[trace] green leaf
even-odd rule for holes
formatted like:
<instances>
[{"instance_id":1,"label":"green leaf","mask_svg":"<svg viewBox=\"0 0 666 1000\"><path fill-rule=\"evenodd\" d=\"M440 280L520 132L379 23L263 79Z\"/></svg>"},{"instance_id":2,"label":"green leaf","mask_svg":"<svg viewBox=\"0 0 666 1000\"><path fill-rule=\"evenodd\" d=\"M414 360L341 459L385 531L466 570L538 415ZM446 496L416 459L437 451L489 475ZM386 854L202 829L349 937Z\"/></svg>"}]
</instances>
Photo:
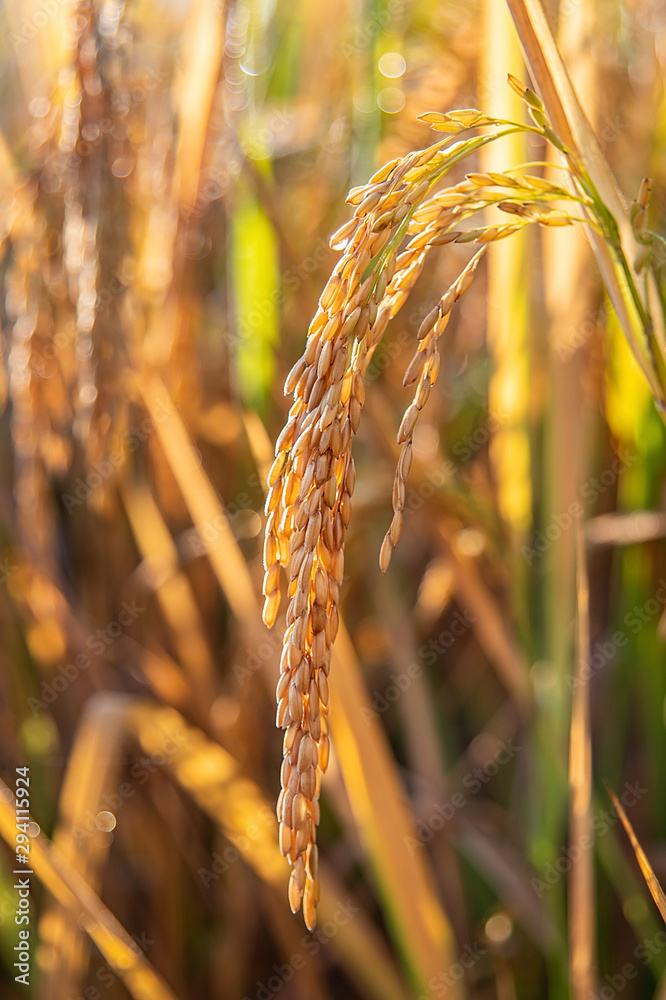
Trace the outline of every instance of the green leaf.
<instances>
[{"instance_id":1,"label":"green leaf","mask_svg":"<svg viewBox=\"0 0 666 1000\"><path fill-rule=\"evenodd\" d=\"M231 233L231 264L233 293L235 302L236 329L232 333L232 341L235 345L235 361L238 384L242 401L247 406L263 412L274 378L274 346L278 338L280 290L277 241L273 227L263 208L253 195L247 194L240 199L234 210Z\"/></svg>"}]
</instances>

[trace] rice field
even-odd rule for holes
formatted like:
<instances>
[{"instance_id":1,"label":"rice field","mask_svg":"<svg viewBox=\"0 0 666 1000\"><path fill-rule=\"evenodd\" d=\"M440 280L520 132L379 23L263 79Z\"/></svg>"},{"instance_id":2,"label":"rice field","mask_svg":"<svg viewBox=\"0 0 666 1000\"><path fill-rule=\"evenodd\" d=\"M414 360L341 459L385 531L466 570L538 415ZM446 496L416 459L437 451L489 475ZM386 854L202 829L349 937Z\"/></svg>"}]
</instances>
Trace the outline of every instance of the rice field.
<instances>
[{"instance_id":1,"label":"rice field","mask_svg":"<svg viewBox=\"0 0 666 1000\"><path fill-rule=\"evenodd\" d=\"M0 975L3 1000L311 1000L614 1000L666 998L665 696L666 588L664 482L666 379L665 193L666 16L657 0L441 0L379 0L340 4L207 0L159 5L140 0L4 0L0 147L0 449Z\"/></svg>"}]
</instances>

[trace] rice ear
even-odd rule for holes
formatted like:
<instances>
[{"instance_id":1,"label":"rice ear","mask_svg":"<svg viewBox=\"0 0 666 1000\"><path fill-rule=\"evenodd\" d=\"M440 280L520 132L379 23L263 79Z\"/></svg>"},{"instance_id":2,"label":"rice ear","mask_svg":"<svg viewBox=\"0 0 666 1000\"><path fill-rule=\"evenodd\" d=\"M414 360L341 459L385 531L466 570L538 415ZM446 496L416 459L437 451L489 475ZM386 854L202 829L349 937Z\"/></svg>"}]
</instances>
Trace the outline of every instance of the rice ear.
<instances>
[{"instance_id":1,"label":"rice ear","mask_svg":"<svg viewBox=\"0 0 666 1000\"><path fill-rule=\"evenodd\" d=\"M317 311L310 325L305 352L287 377L286 386L295 398L287 424L279 438L269 480L265 554L265 621L271 625L277 616L279 565L284 565L290 582L285 635L290 683L281 688L276 721L284 728L297 726L297 738L284 747L283 789L298 796L297 814L286 794L279 800L287 857L299 872L315 847L320 779L313 784L309 766L299 765L298 747L312 742L320 777L328 757L327 726L328 698L322 698L338 622L338 588L343 579L345 534L350 522L355 477L351 455L352 440L359 428L365 396L364 379L368 364L389 323L407 301L432 247L455 242L476 244L480 247L419 327L415 355L407 368L404 385L416 383L414 398L406 410L397 435L402 448L393 486L393 519L380 549L380 569L385 573L402 532L405 496L415 428L442 366L438 340L447 326L452 306L470 289L487 246L531 224L571 224L582 220L555 206L563 199L592 204L582 187L570 192L516 169L507 172L469 174L463 181L428 198L429 192L455 163L494 139L527 127L486 116L475 109L420 116L434 128L455 133L482 126L496 128L495 133L443 141L385 164L364 186L352 190L346 200L356 207L353 217L338 230L331 242L342 254L320 298ZM513 78L510 83L528 104L537 131L561 149L538 97ZM307 926L313 928L319 887L310 878L302 889L299 875L290 892L291 907L302 905ZM482 225L465 229L465 219L488 208L501 208L516 218L513 225Z\"/></svg>"}]
</instances>

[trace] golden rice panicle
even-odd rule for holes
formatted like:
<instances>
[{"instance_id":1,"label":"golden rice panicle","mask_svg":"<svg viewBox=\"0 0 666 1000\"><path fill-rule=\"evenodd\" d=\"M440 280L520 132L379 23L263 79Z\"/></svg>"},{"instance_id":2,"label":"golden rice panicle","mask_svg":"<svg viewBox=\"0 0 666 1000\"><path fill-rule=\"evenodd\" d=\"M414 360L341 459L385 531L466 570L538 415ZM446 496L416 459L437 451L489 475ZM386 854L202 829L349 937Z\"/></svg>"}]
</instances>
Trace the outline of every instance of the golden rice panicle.
<instances>
[{"instance_id":1,"label":"golden rice panicle","mask_svg":"<svg viewBox=\"0 0 666 1000\"><path fill-rule=\"evenodd\" d=\"M304 353L287 375L284 393L294 395L287 421L278 439L268 482L264 555L264 622L271 628L279 612L281 568L286 572L288 601L277 698L277 725L285 730L278 813L281 851L292 865L288 899L294 913L302 906L306 926L314 928L318 895L316 837L321 779L328 762L328 680L332 645L338 629L338 595L343 576L343 552L356 477L350 447L360 422L367 366L389 323L408 298L432 246L468 242L482 246L420 327L416 354L407 371L404 384L417 383L414 399L404 416L397 439L402 447L393 489L394 517L381 549L380 568L385 572L401 533L406 481L412 458L414 426L440 370L437 342L446 325L452 305L470 287L486 245L553 214L542 202L550 194L506 175L473 175L427 199L430 190L461 156L456 135L464 128L494 123L478 111L436 117L435 127L451 135L431 146L385 165L365 185L352 189L347 199L355 214L331 237L331 247L342 255L323 291L309 329ZM513 223L464 230L456 227L475 212L526 195ZM498 185L509 188L508 195L497 191Z\"/></svg>"},{"instance_id":2,"label":"golden rice panicle","mask_svg":"<svg viewBox=\"0 0 666 1000\"><path fill-rule=\"evenodd\" d=\"M331 246L343 252L321 296L317 312L310 325L305 350L286 378L285 391L295 399L276 445L276 456L268 477L264 555L264 621L270 628L276 620L280 602L280 569L286 570L288 603L278 685L276 724L285 730L280 794L277 805L280 849L292 866L288 899L294 913L302 906L306 926L314 928L318 895L316 830L319 819L319 790L329 756L327 724L331 648L338 629L338 594L342 582L345 533L350 520L355 471L351 450L352 438L358 429L365 396L364 373L391 316L399 308L422 265L422 253L408 262L397 257L397 247L405 232L413 209L420 204L432 183L423 173L439 147L433 151L417 152L380 170L365 187L353 190L348 200L355 206L354 216L331 238Z\"/></svg>"}]
</instances>

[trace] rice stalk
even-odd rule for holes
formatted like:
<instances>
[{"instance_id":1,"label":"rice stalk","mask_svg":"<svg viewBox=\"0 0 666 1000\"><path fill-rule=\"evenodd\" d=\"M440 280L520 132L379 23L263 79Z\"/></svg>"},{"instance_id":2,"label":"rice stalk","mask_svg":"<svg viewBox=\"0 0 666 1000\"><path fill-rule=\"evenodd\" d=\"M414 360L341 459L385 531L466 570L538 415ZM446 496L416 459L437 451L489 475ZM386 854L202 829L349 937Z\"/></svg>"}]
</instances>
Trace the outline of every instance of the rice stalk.
<instances>
[{"instance_id":1,"label":"rice stalk","mask_svg":"<svg viewBox=\"0 0 666 1000\"><path fill-rule=\"evenodd\" d=\"M215 90L219 80L225 36L223 23L226 5L215 0L198 0L190 9L182 46L182 66L174 93L177 104L178 118L181 123L176 154L175 182L177 187L174 197L186 214L181 223L188 223L187 215L194 207L205 159L206 143L215 97Z\"/></svg>"},{"instance_id":2,"label":"rice stalk","mask_svg":"<svg viewBox=\"0 0 666 1000\"><path fill-rule=\"evenodd\" d=\"M226 517L205 473L195 460L186 430L178 413L172 405L168 391L157 375L136 375L136 384L149 413L155 414L155 430L190 511L194 525L214 522L224 526L214 537L202 532L212 567L233 610L243 625L252 631L258 618L258 609L248 569L230 528L226 529ZM397 907L405 907L413 891L414 878L429 898L424 912L438 914L433 926L423 926L418 910L413 915L412 928L404 927L409 954L414 957L414 969L420 965L419 951L425 948L430 957L425 964L437 972L437 962L431 960L437 940L446 941L448 922L427 885L427 877L418 857L410 857L407 869L411 874L409 886L398 879L395 867L386 873L389 892ZM357 745L362 737L368 757L377 758L380 751L374 726L370 731L365 724L356 725L349 723L350 751L354 751L354 757L345 758L343 772L346 782L350 780L360 753ZM396 797L394 805L393 831L413 832L405 804ZM256 421L253 428L254 449L261 461L265 451L264 436ZM358 684L359 665L348 658L345 666L348 684ZM368 846L370 857L374 863L385 856L384 846L373 841ZM381 769L382 781L394 781L386 761ZM377 814L382 815L386 808L382 801L376 803ZM433 939L432 928L439 928Z\"/></svg>"},{"instance_id":3,"label":"rice stalk","mask_svg":"<svg viewBox=\"0 0 666 1000\"><path fill-rule=\"evenodd\" d=\"M577 350L572 333L598 312L600 289L593 279L594 271L587 235L581 227L574 232L553 229L542 235L542 279L546 306L543 327L543 360L534 376L549 381L548 403L539 408L537 428L543 429L544 447L534 451L534 479L540 501L535 526L541 530L551 518L580 500L580 484L589 478L590 423L595 412L586 403L584 380L590 345ZM539 655L552 666L552 685L547 698L540 699L535 725L535 745L539 751L531 801L530 859L537 871L555 860L562 843L561 835L571 814L573 790L563 766L571 738L570 689L574 651L572 620L576 605L576 534L572 527L544 556L544 589L539 595L538 618L543 624L538 642ZM601 90L592 73L593 60L586 40L590 37L592 4L579 4L574 11L560 12L557 40L577 91L593 121ZM575 932L570 929L569 967L550 967L550 985L554 992L583 975L588 960L591 945L584 932L590 923L581 886L587 876L584 858L571 877L578 880L578 889L567 890L564 879L547 895L550 912L565 931L567 910L576 895ZM551 149L545 175L550 179L562 180L561 157ZM570 827L570 843L579 842Z\"/></svg>"},{"instance_id":4,"label":"rice stalk","mask_svg":"<svg viewBox=\"0 0 666 1000\"><path fill-rule=\"evenodd\" d=\"M590 645L589 624L589 587L582 525L579 517L576 523L577 583L577 647L571 715L569 752L569 835L571 844L593 843L592 784L592 752L590 727L589 656ZM569 878L569 955L572 995L575 1000L585 1000L596 991L595 961L594 866L593 849L582 850L580 857L572 866Z\"/></svg>"},{"instance_id":5,"label":"rice stalk","mask_svg":"<svg viewBox=\"0 0 666 1000\"><path fill-rule=\"evenodd\" d=\"M20 544L33 563L50 576L56 573L53 546L55 513L47 485L47 473L61 471L69 462L69 449L56 430L56 423L50 402L34 372L36 358L47 337L51 321L38 306L44 291L43 275L47 267L47 255L43 237L45 220L37 205L37 193L33 185L25 184L16 191L9 228L10 254L7 279L7 312L9 321L8 396L11 406L10 422L14 457L14 490L18 502L17 531Z\"/></svg>"},{"instance_id":6,"label":"rice stalk","mask_svg":"<svg viewBox=\"0 0 666 1000\"><path fill-rule=\"evenodd\" d=\"M330 215L332 192L336 191L350 144L355 171L365 170L382 124L386 146L398 147L401 156L420 143L421 126L413 121L415 109L452 107L450 94L489 90L482 63L478 63L479 5L448 5L438 13L438 24L424 23L421 10L409 8L348 60L339 60L340 45L357 31L354 11L350 19L305 6L302 12L271 4L260 15L243 6L198 0L186 15L166 9L156 20L151 9L137 11L136 29L125 52L121 40L129 35L124 3L72 4L23 48L19 60L8 49L9 91L24 108L8 110L10 144L27 185L8 175L2 209L22 204L2 252L7 268L3 273L26 291L13 300L20 306L3 312L4 364L12 351L11 406L5 418L11 452L6 464L4 554L20 565L8 579L2 619L7 624L0 697L2 749L9 767L15 756L37 766L40 821L52 816L59 786L60 765L72 750L68 783L81 795L77 805L94 809L96 779L108 789L107 776L90 774L95 765L102 771L105 764L103 739L116 735L101 723L96 750L88 743L89 761L83 759L85 734L72 732L79 715L95 726L93 710L88 717L86 703L93 689L134 689L147 678L157 700L173 704L202 730L219 734L236 758L251 748L255 779L270 789L264 774L263 734L253 736L245 711L257 698L257 688L276 670L279 657L262 665L250 684L237 686L230 664L234 653L245 655L246 630L260 619L252 584L256 567L255 539L244 527L256 530L255 512L234 519L234 492L245 487L251 435L239 433L241 418L233 401L237 389L246 400L247 386L240 380L225 385L235 344L224 342L234 329L235 289L226 280L227 223L246 190L248 155L256 155L250 132L259 131L277 104L287 112L287 125L256 170L262 206L272 198L281 206L278 218L294 217L293 233L284 243L279 232L283 265L300 264L303 253L287 253L295 232L306 243L324 216ZM410 587L422 556L451 566L461 528L469 524L485 534L483 554L454 564L439 613L447 614L451 594L476 620L460 644L427 672L427 688L435 680L429 708L441 723L448 753L483 726L477 753L475 740L455 768L459 780L471 764L481 764L482 741L522 726L518 710L519 691L524 688L529 709L531 684L534 683L537 718L553 719L547 762L534 757L533 740L516 769L501 775L437 841L416 850L416 859L400 853L400 836L414 831L409 799L417 804L417 820L428 822L419 791L424 776L431 773L427 754L437 757L437 742L418 763L408 755L410 728L400 718L416 688L369 729L362 718L372 704L373 687L383 668L374 660L366 683L352 647L343 645L338 634L329 676L332 753L335 755L335 792L327 804L336 813L334 828L318 834L341 845L344 880L363 881L357 903L370 908L380 945L386 930L411 972L420 964L421 991L429 995L427 980L457 957L448 953L439 896L449 900L448 873L439 861L451 835L474 863L472 847L478 848L457 938L462 943L481 930L490 895L527 933L515 934L505 950L489 946L490 956L471 974L476 993L490 987L488 964L512 963L521 996L538 993L545 978L544 965L559 966L560 976L548 986L556 996L564 995L565 950L549 920L563 916L563 881L538 900L529 885L530 874L539 873L537 850L546 853L561 843L565 801L565 704L556 691L555 662L562 667L570 645L571 589L562 592L566 599L548 608L544 566L564 553L570 573L571 534L522 575L497 557L509 549L493 510L487 509L493 493L484 451L461 462L420 515L412 515L411 497L426 480L422 476L451 466L444 454L420 469L419 423L413 432L409 480L395 475L394 521L405 518L405 532L414 544L395 577ZM263 946L291 955L299 941L298 919L280 913L290 870L277 851L277 823L273 817L256 842L243 815L232 812L238 802L232 781L217 795L216 776L226 777L223 759L207 743L193 740L193 753L183 755L177 786L162 775L120 817L113 851L83 852L75 861L97 892L102 875L118 905L132 905L131 886L115 876L134 870L135 858L147 858L144 887L138 896L145 922L161 930L153 960L178 989L179 980L196 994L205 980L212 998L227 992L242 995L255 965L264 975L274 955ZM396 254L407 254L394 273L403 272L393 291L409 293L404 313L415 312L426 271L435 261L418 259L439 244L448 266L447 239L470 243L470 256L492 235L498 246L478 265L477 277L488 275L488 293L520 255L519 245L532 221L527 217L551 209L551 221L591 209L572 200L567 171L557 168L546 176L553 186L549 194L540 190L542 164L514 168L525 155L517 151L503 157L473 159L468 176L436 179L412 216ZM59 165L58 143L94 135L95 110L83 92L71 50L58 63L56 51L69 32L60 29L83 13L85 23L119 14L121 59L127 62L113 79L102 79L102 101L120 96L127 67L155 70L149 88L158 88L136 109L113 121L114 136L92 141L96 148L89 162L109 180L109 150L127 123L129 144L124 150L133 166L124 186L126 198L114 219L116 201L109 203L97 186L99 176L73 181L73 173L65 172L62 187L48 188L40 156L25 132L42 130L48 168ZM135 344L134 368L155 367L181 410L177 421L163 425L164 451L152 427L145 445L78 509L62 509L62 491L72 489L73 477L91 472L85 420L91 414L91 396L95 390L103 444L106 418L112 438L136 420L136 397L125 390L135 375L117 348ZM500 352L480 347L484 323L479 303L465 302L465 328L455 352L448 346L456 316L429 347L416 355L407 407L422 383L425 362L437 359L447 378L446 398L430 400L440 408L436 425L446 429L446 453L453 451L458 431L477 415L480 381L487 372L490 412L496 409L503 378ZM630 637L631 651L625 654L641 663L638 687L627 678L620 663L613 664L613 683L644 699L648 713L639 741L624 697L614 701L613 733L600 739L615 772L620 763L621 745L630 747L633 763L643 751L654 770L659 759L660 687L657 642L650 627L642 632L638 656ZM150 608L138 628L145 646L128 637L90 664L90 670L36 720L26 711L26 696L39 694L43 681L52 684L61 657L63 664L81 650L95 625L105 625L118 613L116 597L135 593L135 583L148 584ZM295 976L287 989L301 995L321 987L333 950L352 944L355 961L344 960L344 972L353 974L355 988L392 999L402 990L398 970L390 960L382 969L382 951L373 951L363 934L363 914L341 929L331 948L322 948L320 960L308 964L308 977ZM642 155L654 147L654 119L644 99L650 87L627 87L615 107L608 96L624 75L600 59L603 80L598 95L601 127L617 111L625 131L618 146L608 148L625 173L636 173ZM381 52L391 48L406 55L405 114L386 118L378 111L352 119L352 141L340 129L350 95L346 84L381 83L375 65ZM543 501L551 486L539 460L542 429L551 417L557 423L561 398L542 391L550 367L531 372L527 405L533 444L531 473L535 499ZM218 850L227 850L226 829L250 843L242 858L207 894L187 869L205 847L198 838L213 836ZM617 896L639 941L655 933L641 924L635 883L624 878L632 859L611 854L614 837L602 839L600 855L610 891ZM610 629L615 595L621 590L623 601L647 582L649 551L640 566L632 553L600 553L601 559L613 559L611 586L597 592L607 616L599 617ZM645 273L651 276L659 241L646 231L646 186L636 199L632 226L636 247L624 247L631 267L642 258L643 270L634 280L642 298ZM116 235L130 237L121 289L110 306L119 321L115 330L106 329L112 357L103 357L104 270L117 252ZM660 467L656 459L623 479L618 487L618 508L655 507ZM295 325L311 317L304 317L316 278L304 276L299 293L293 295L286 280L287 298L275 308L285 336L277 352L280 365ZM603 393L595 334L591 351L581 350L568 372L584 401ZM207 566L195 561L184 567L173 545L187 542L187 554L200 551L193 535L205 528L206 545L232 615L221 614ZM519 342L522 305L529 299L530 274L519 289L506 290L504 317L509 349ZM616 450L618 416L632 410L632 394L603 403L612 433L596 422L595 448ZM367 608L383 597L355 583L363 597L350 608L349 626L359 627L359 651ZM536 654L544 619L563 626L557 631L561 659ZM510 623L520 603L531 605L534 630L524 634L525 650L515 642ZM510 471L507 450L506 483L496 476L500 509L504 514L519 488L520 468ZM330 899L341 898L344 885L332 888L321 858L320 922L333 919ZM186 430L204 436L211 467L206 474L187 458L191 442ZM196 787L200 806L212 799L217 814L213 831L185 789L200 780L202 770L208 779ZM355 520L373 517L364 496L384 491L379 480L368 492L362 482L354 496ZM575 449L563 455L556 447L549 473L565 483ZM395 344L373 362L373 376L388 362L390 395L394 395ZM647 421L634 423L640 428L639 455L653 458L661 442L642 447L656 427ZM266 885L250 866L271 851L275 881ZM30 23L36 4L23 9L10 0L7 22L20 31L24 15ZM232 529L213 539L206 521L226 509ZM49 110L34 116L31 102L37 83L41 100L34 107L45 107L49 80L59 78ZM584 443L586 430L575 424L581 408L572 405L560 442L566 442L566 428ZM68 989L64 972L68 954L59 965L49 965L51 990ZM61 941L92 949L92 978L98 959L93 945L81 933L68 937L65 923ZM566 255L572 222L565 221L559 253L580 276L577 258ZM46 345L54 371L41 380L36 368ZM87 52L98 69L109 67L108 52L94 51L94 37ZM386 402L377 429L394 428L399 423ZM161 733L141 734L142 745L159 753ZM428 640L438 621L419 617L420 638ZM604 957L626 943L614 925ZM567 283L553 272L550 279L564 307ZM430 304L441 300L445 284L422 289ZM341 116L329 136L320 111L323 96L332 121ZM76 826L64 798L58 837L66 826ZM272 462L253 448L255 463L264 478ZM205 240L211 251L200 258L189 256L198 239ZM45 969L41 968L41 950L50 963L47 942L41 938L39 989L45 989ZM632 5L623 20L623 38L633 37ZM199 604L193 615L182 582L190 583ZM86 354L91 299L94 299L92 350ZM586 4L560 12L570 26ZM114 395L111 365L119 361L122 379ZM471 132L446 133L446 144L466 141ZM106 216L97 227L91 210L97 200ZM264 921L255 920L268 897L268 942ZM202 909L208 931L202 939L195 929ZM562 318L574 320L585 296L575 296L575 307ZM493 91L487 109L492 114L503 114ZM380 394L368 386L374 412L380 412ZM500 240L519 227L505 256ZM494 473L493 441L507 428L504 423L490 441L490 464ZM263 69L268 61L270 72L249 78L244 69ZM439 538L433 515L438 515L449 536ZM518 855L524 841L535 872ZM488 46L502 59L502 44L496 36ZM154 844L163 822L169 824L169 835ZM384 730L392 736L400 763L392 755ZM70 994L86 992L82 974ZM361 136L360 119L372 118L372 126ZM65 227L66 266L62 266L61 235ZM200 403L220 399L205 413L198 412ZM660 59L647 57L644 78ZM515 131L507 140L540 137ZM38 893L39 915L51 907ZM331 990L343 988L333 967ZM354 444L359 481L366 479ZM195 830L195 843L185 844L184 832ZM598 509L611 509L613 489ZM267 809L265 796L259 793L254 806ZM525 832L525 815L540 818ZM247 18L262 23L253 36ZM453 383L458 357L467 356ZM182 934L186 920L197 938ZM581 46L593 61L596 46ZM310 44L326 28L322 46ZM648 490L635 489L638 472ZM506 126L481 125L484 134ZM485 150L499 153L501 147L490 141ZM12 613L18 610L23 624L17 628ZM547 324L540 322L531 348ZM613 584L622 559L621 584ZM567 508L551 497L554 511ZM663 177L654 181L657 192L663 189ZM393 449L392 462L407 439ZM659 812L658 796L648 808ZM450 228L444 229L446 213L451 213ZM225 962L236 969L226 978ZM520 524L506 515L505 525ZM360 536L353 543L365 552ZM156 709L146 704L146 718ZM387 808L387 786L393 791Z\"/></svg>"},{"instance_id":7,"label":"rice stalk","mask_svg":"<svg viewBox=\"0 0 666 1000\"><path fill-rule=\"evenodd\" d=\"M564 145L568 161L579 180L583 181L595 200L595 209L603 219L603 233L587 230L603 280L626 339L649 385L659 411L663 415L666 405L664 306L658 275L653 272L647 275L644 290L637 286L632 265L641 249L625 203L590 125L578 101L549 26L540 0L507 0L529 68L554 128Z\"/></svg>"}]
</instances>

